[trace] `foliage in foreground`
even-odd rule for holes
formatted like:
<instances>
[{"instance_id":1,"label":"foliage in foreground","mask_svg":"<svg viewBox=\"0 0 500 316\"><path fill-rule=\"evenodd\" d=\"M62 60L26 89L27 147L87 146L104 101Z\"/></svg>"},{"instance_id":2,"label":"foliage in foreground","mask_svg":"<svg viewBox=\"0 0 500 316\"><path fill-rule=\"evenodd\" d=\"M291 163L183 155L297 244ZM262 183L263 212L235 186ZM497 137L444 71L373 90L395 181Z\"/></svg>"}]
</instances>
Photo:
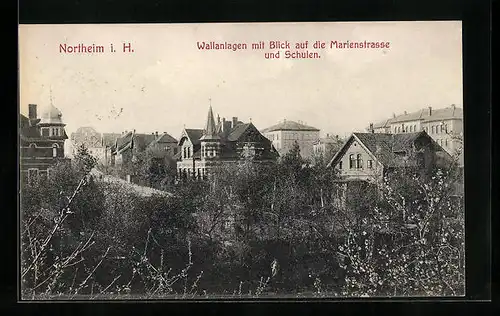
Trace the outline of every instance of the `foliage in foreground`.
<instances>
[{"instance_id":1,"label":"foliage in foreground","mask_svg":"<svg viewBox=\"0 0 500 316\"><path fill-rule=\"evenodd\" d=\"M56 167L51 178L22 186L22 290L24 299L53 297L59 295L72 298L83 296L93 299L117 295L121 297L187 297L225 295L232 297L259 296L269 293L308 293L319 296L334 295L352 296L463 295L464 265L463 207L460 199L454 196L451 187L457 180L454 170L436 170L433 178L423 179L408 173L392 173L375 192L363 187L350 191L349 203L341 203L343 188L335 182L335 174L325 170L321 161L311 165L301 159L297 148L284 157L276 166L257 166L248 162L232 167L221 168L210 181L190 181L171 187L174 197L157 196L143 197L114 184L97 181L88 174L96 162L83 147L72 164L61 164Z\"/></svg>"}]
</instances>

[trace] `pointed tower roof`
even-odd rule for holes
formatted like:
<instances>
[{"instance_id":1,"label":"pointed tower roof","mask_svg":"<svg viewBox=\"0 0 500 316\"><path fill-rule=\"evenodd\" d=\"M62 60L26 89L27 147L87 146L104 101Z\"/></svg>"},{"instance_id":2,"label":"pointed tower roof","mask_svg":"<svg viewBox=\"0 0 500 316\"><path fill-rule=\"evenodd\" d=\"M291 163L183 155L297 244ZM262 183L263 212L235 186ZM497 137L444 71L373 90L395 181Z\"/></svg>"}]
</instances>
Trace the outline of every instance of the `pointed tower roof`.
<instances>
[{"instance_id":1,"label":"pointed tower roof","mask_svg":"<svg viewBox=\"0 0 500 316\"><path fill-rule=\"evenodd\" d=\"M199 139L202 140L217 140L221 138L217 135L216 126L215 122L211 105L210 105L209 109L206 123L204 131L204 135Z\"/></svg>"}]
</instances>

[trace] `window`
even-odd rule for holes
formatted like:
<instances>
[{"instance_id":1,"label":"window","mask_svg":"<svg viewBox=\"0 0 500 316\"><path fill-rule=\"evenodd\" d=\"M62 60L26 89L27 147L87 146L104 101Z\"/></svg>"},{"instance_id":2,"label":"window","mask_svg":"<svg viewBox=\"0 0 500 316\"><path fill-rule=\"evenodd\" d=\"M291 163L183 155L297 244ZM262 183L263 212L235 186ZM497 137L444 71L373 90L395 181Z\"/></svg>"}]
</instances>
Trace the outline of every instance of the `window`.
<instances>
[{"instance_id":1,"label":"window","mask_svg":"<svg viewBox=\"0 0 500 316\"><path fill-rule=\"evenodd\" d=\"M370 169L374 168L373 167L373 161L371 160L367 160L367 167Z\"/></svg>"},{"instance_id":2,"label":"window","mask_svg":"<svg viewBox=\"0 0 500 316\"><path fill-rule=\"evenodd\" d=\"M416 125L413 125L413 131L416 132Z\"/></svg>"},{"instance_id":3,"label":"window","mask_svg":"<svg viewBox=\"0 0 500 316\"><path fill-rule=\"evenodd\" d=\"M434 126L432 126L431 129L431 133L434 134Z\"/></svg>"},{"instance_id":4,"label":"window","mask_svg":"<svg viewBox=\"0 0 500 316\"><path fill-rule=\"evenodd\" d=\"M356 164L356 168L358 168L358 169L362 168L362 158L361 154L357 154Z\"/></svg>"},{"instance_id":5,"label":"window","mask_svg":"<svg viewBox=\"0 0 500 316\"><path fill-rule=\"evenodd\" d=\"M340 161L339 164L339 169L342 169L342 161Z\"/></svg>"},{"instance_id":6,"label":"window","mask_svg":"<svg viewBox=\"0 0 500 316\"><path fill-rule=\"evenodd\" d=\"M354 156L355 155L351 154L349 156L349 167L350 169L354 168L355 158L354 160Z\"/></svg>"},{"instance_id":7,"label":"window","mask_svg":"<svg viewBox=\"0 0 500 316\"><path fill-rule=\"evenodd\" d=\"M448 139L445 139L445 146L448 147Z\"/></svg>"},{"instance_id":8,"label":"window","mask_svg":"<svg viewBox=\"0 0 500 316\"><path fill-rule=\"evenodd\" d=\"M49 129L47 128L43 128L41 129L42 135L42 136L47 137L49 136Z\"/></svg>"},{"instance_id":9,"label":"window","mask_svg":"<svg viewBox=\"0 0 500 316\"><path fill-rule=\"evenodd\" d=\"M60 147L56 144L53 144L52 147L52 154L53 158L56 158L58 156L57 151L57 149Z\"/></svg>"},{"instance_id":10,"label":"window","mask_svg":"<svg viewBox=\"0 0 500 316\"><path fill-rule=\"evenodd\" d=\"M35 153L36 144L32 143L29 146L28 152L28 156L32 157L33 155L34 157Z\"/></svg>"},{"instance_id":11,"label":"window","mask_svg":"<svg viewBox=\"0 0 500 316\"><path fill-rule=\"evenodd\" d=\"M412 126L410 126L409 131L412 132Z\"/></svg>"}]
</instances>

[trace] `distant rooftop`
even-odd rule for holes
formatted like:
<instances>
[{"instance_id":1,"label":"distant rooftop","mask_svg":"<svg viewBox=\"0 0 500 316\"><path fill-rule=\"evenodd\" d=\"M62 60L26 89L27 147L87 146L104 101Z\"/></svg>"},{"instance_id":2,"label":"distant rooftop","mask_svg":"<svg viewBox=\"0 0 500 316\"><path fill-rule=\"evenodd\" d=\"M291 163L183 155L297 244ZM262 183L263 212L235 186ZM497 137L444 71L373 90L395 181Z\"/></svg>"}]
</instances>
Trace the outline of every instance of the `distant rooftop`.
<instances>
[{"instance_id":1,"label":"distant rooftop","mask_svg":"<svg viewBox=\"0 0 500 316\"><path fill-rule=\"evenodd\" d=\"M267 132L278 131L320 131L317 128L293 121L286 120L277 124L262 130L263 133Z\"/></svg>"},{"instance_id":2,"label":"distant rooftop","mask_svg":"<svg viewBox=\"0 0 500 316\"><path fill-rule=\"evenodd\" d=\"M422 109L414 112L408 113L404 113L377 123L373 124L373 128L378 128L387 127L391 124L396 123L419 120L426 122L445 120L454 119L463 119L463 109L453 105L450 106L445 108L435 109L431 107Z\"/></svg>"}]
</instances>

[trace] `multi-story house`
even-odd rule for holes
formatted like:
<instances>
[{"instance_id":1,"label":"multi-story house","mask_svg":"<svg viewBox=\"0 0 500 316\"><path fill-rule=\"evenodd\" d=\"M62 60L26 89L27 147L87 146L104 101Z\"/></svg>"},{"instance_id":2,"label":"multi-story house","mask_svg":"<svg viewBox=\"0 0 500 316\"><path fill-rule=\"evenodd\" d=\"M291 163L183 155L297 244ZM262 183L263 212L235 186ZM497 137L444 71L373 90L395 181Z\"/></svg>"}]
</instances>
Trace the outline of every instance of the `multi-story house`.
<instances>
[{"instance_id":1,"label":"multi-story house","mask_svg":"<svg viewBox=\"0 0 500 316\"><path fill-rule=\"evenodd\" d=\"M115 142L122 135L115 133L102 133L97 132L94 128L90 127L79 127L76 132L72 133L70 138L71 142L71 149L74 156L80 146L83 145L87 148L90 154L97 158L99 162L103 165L108 165L111 160L111 149Z\"/></svg>"},{"instance_id":2,"label":"multi-story house","mask_svg":"<svg viewBox=\"0 0 500 316\"><path fill-rule=\"evenodd\" d=\"M59 161L66 160L65 156L64 147L65 140L68 138L65 131L65 125L62 120L62 112L51 104L46 110L42 112L41 119L37 115L37 104L29 104L29 109L28 118L20 113L20 161L21 181L36 179L40 176L48 176L52 167Z\"/></svg>"},{"instance_id":3,"label":"multi-story house","mask_svg":"<svg viewBox=\"0 0 500 316\"><path fill-rule=\"evenodd\" d=\"M353 133L329 163L328 167L336 169L339 173L340 178L346 181L361 180L376 183L382 180L384 176L395 169L402 168L413 168L418 172L424 175L433 167L447 167L451 162L451 156L424 131L422 132L394 134L376 133Z\"/></svg>"},{"instance_id":4,"label":"multi-story house","mask_svg":"<svg viewBox=\"0 0 500 316\"><path fill-rule=\"evenodd\" d=\"M313 155L318 157L321 156L327 161L330 161L332 157L336 154L343 144L343 140L337 135L334 136L326 133L326 137L321 138L314 142L313 147Z\"/></svg>"},{"instance_id":5,"label":"multi-story house","mask_svg":"<svg viewBox=\"0 0 500 316\"><path fill-rule=\"evenodd\" d=\"M318 141L320 130L314 127L305 125L299 122L284 120L284 121L275 125L262 130L262 134L271 141L274 146L281 156L285 155L289 151L293 148L296 142L299 146L301 156L306 159L312 158L313 154L313 149L314 143Z\"/></svg>"},{"instance_id":6,"label":"multi-story house","mask_svg":"<svg viewBox=\"0 0 500 316\"><path fill-rule=\"evenodd\" d=\"M410 113L405 112L400 115L393 115L393 117L377 124L370 124L368 130L377 133L391 133L395 134L404 133L412 133L421 131L425 131L431 137L451 155L459 153L459 163L463 166L463 144L462 140L463 134L463 110L452 104L449 108L434 109L431 107Z\"/></svg>"},{"instance_id":7,"label":"multi-story house","mask_svg":"<svg viewBox=\"0 0 500 316\"><path fill-rule=\"evenodd\" d=\"M238 117L234 117L230 120L217 118L217 123L215 122L213 114L212 108L210 105L204 129L184 129L178 144L180 148L177 165L178 175L182 178L192 177L197 178L205 178L213 167L226 163L235 163L244 160L251 161L257 163L265 163L274 161L278 155L271 142L259 132L253 123L245 123L238 121Z\"/></svg>"},{"instance_id":8,"label":"multi-story house","mask_svg":"<svg viewBox=\"0 0 500 316\"><path fill-rule=\"evenodd\" d=\"M139 134L134 130L132 131L126 131L117 139L111 151L111 165L117 167L123 171L131 171L129 167L131 167L133 162L137 161L139 153L143 153L148 150L151 155L151 159L156 163L168 157L174 157L178 152L177 140L165 132L161 134L157 132L150 134ZM133 175L127 173L128 181Z\"/></svg>"}]
</instances>

